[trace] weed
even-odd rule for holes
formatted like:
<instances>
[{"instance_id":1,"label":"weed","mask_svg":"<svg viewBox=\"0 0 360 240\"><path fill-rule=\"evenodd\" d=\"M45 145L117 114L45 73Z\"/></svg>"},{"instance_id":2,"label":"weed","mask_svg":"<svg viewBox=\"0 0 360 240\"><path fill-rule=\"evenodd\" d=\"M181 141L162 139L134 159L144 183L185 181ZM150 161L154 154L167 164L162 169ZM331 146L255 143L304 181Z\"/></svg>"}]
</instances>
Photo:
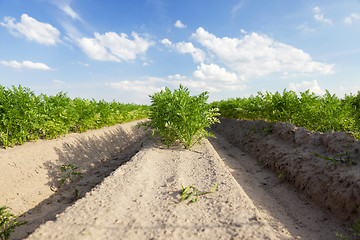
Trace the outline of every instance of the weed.
<instances>
[{"instance_id":1,"label":"weed","mask_svg":"<svg viewBox=\"0 0 360 240\"><path fill-rule=\"evenodd\" d=\"M193 186L189 186L185 187L182 186L182 190L180 190L181 196L181 200L174 203L179 203L186 200L190 199L192 197L196 197L192 199L191 202L195 203L198 199L198 197L204 195L209 194L215 192L217 188L217 184L215 184L215 186L210 190L212 191L206 192L199 192L197 188Z\"/></svg>"},{"instance_id":2,"label":"weed","mask_svg":"<svg viewBox=\"0 0 360 240\"><path fill-rule=\"evenodd\" d=\"M357 220L356 224L355 224L349 229L353 232L353 236L357 237L357 239L360 239L360 220ZM343 234L336 232L335 233L335 234L337 238L338 239L342 239L347 240L351 239L347 236L344 236Z\"/></svg>"},{"instance_id":3,"label":"weed","mask_svg":"<svg viewBox=\"0 0 360 240\"><path fill-rule=\"evenodd\" d=\"M281 173L278 175L278 177L280 180L281 178L286 176L288 174L285 172Z\"/></svg>"},{"instance_id":4,"label":"weed","mask_svg":"<svg viewBox=\"0 0 360 240\"><path fill-rule=\"evenodd\" d=\"M82 178L82 174L79 170L78 172L78 167L76 167L72 164L63 164L60 169L61 171L60 181L60 185L62 185L66 183L66 182L70 182L73 183L74 193L74 198L78 200L79 194L78 190L76 186L76 182L80 180Z\"/></svg>"},{"instance_id":5,"label":"weed","mask_svg":"<svg viewBox=\"0 0 360 240\"><path fill-rule=\"evenodd\" d=\"M19 226L23 225L27 223L26 221L16 221L17 217L18 216L13 215L8 209L10 209L6 206L1 206L0 209L0 238L1 240L5 240L9 239L12 232L14 232L14 229Z\"/></svg>"},{"instance_id":6,"label":"weed","mask_svg":"<svg viewBox=\"0 0 360 240\"><path fill-rule=\"evenodd\" d=\"M315 153L314 154L314 155L328 161L327 164L327 168L329 168L329 164L333 163L334 171L337 167L337 163L339 162L343 163L347 163L349 166L356 165L358 164L354 161L354 157L349 154L349 149L350 148L346 147L346 152L344 153L338 154L333 157L334 158L329 157L325 157L320 155L321 154Z\"/></svg>"},{"instance_id":7,"label":"weed","mask_svg":"<svg viewBox=\"0 0 360 240\"><path fill-rule=\"evenodd\" d=\"M335 236L338 238L336 239L349 240L349 237L343 235L343 234L336 232L335 231Z\"/></svg>"},{"instance_id":8,"label":"weed","mask_svg":"<svg viewBox=\"0 0 360 240\"><path fill-rule=\"evenodd\" d=\"M263 132L265 133L265 137L266 136L273 133L273 129L272 125L269 124L267 128L266 126L263 130Z\"/></svg>"},{"instance_id":9,"label":"weed","mask_svg":"<svg viewBox=\"0 0 360 240\"><path fill-rule=\"evenodd\" d=\"M351 230L353 231L354 235L360 237L360 220L357 220L356 224L352 226Z\"/></svg>"}]
</instances>

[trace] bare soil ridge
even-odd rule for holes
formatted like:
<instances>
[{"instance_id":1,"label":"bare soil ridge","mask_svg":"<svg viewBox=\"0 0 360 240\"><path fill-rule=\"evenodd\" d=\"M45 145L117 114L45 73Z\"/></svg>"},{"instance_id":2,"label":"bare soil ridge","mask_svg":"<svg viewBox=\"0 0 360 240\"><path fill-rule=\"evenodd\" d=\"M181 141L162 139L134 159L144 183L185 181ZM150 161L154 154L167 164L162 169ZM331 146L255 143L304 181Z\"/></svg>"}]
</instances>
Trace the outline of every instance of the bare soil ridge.
<instances>
[{"instance_id":1,"label":"bare soil ridge","mask_svg":"<svg viewBox=\"0 0 360 240\"><path fill-rule=\"evenodd\" d=\"M263 164L279 175L281 174L285 179L296 187L313 201L329 211L341 220L353 223L360 218L360 142L345 133L330 131L323 133L305 130L305 128L297 127L290 123L283 123L279 122L271 125L264 121L244 121L232 119L221 119L222 124L216 124L212 129L216 134L220 134L231 143L239 147L254 157ZM359 164L350 166L342 163L334 170L331 164L329 169L325 166L327 161L315 156L314 152L324 156L331 157L346 151L346 147L349 147L349 152Z\"/></svg>"},{"instance_id":2,"label":"bare soil ridge","mask_svg":"<svg viewBox=\"0 0 360 240\"><path fill-rule=\"evenodd\" d=\"M135 128L138 121L78 134L72 134L56 140L32 142L10 149L0 151L1 182L0 204L11 206L13 212L29 223L18 228L11 239L22 239L30 234L29 239L112 239L117 236L122 239L251 239L335 239L334 231L350 236L348 229L353 218L345 217L345 223L335 219L325 210L314 204L287 181L299 187L299 179L307 176L303 182L315 185L319 183L317 174L327 171L330 175L337 171L326 169L326 161L313 156L313 151L325 156L337 154L348 146L352 155L359 157L358 143L344 134L310 132L304 129L281 123L269 127L268 123L261 121L253 122L222 118L222 123L211 128L219 138L202 141L202 145L197 145L189 152L178 146L168 149L147 140L143 129ZM78 185L81 199L75 202L71 185L59 187L59 172L61 164L70 163L80 167L84 175ZM200 197L197 203L172 203L180 199L179 192L182 186L194 185L201 191L209 191L216 183L219 187L217 192ZM353 193L359 181L355 180L344 188L350 198L342 199L341 209L358 207L359 201ZM359 165L350 167L339 165L337 174L349 174L358 180ZM335 187L331 183L322 188L318 187L315 197ZM323 134L329 137L322 140ZM344 203L350 199L352 204ZM314 174L316 180L310 180ZM277 173L272 173L269 168Z\"/></svg>"},{"instance_id":3,"label":"bare soil ridge","mask_svg":"<svg viewBox=\"0 0 360 240\"><path fill-rule=\"evenodd\" d=\"M76 185L79 192L79 197L83 197L88 191L99 183L122 164L130 159L141 148L141 144L146 138L144 130L136 127L139 120L114 126L90 131L83 133L73 133L61 138L50 140L39 140L35 142L28 142L23 145L6 149L0 149L0 204L8 206L15 215L21 215L20 219L29 223L19 227L12 235L12 239L22 239L32 232L41 224L49 220L54 220L57 214L62 212L74 203L74 191L73 186L67 185L59 186L60 168L62 164L72 164L78 167L84 177Z\"/></svg>"},{"instance_id":4,"label":"bare soil ridge","mask_svg":"<svg viewBox=\"0 0 360 240\"><path fill-rule=\"evenodd\" d=\"M27 239L113 239L114 235L118 239L259 239L277 239L271 228L227 169L209 142L206 140L194 147L192 151L188 151L181 149L163 149L150 144L144 148L127 163L119 168L100 185L57 217L55 222L46 222ZM180 197L178 192L182 186L194 185L202 191L209 190L214 184L218 184L218 190L214 193L200 197L197 203L185 203L174 204Z\"/></svg>"}]
</instances>

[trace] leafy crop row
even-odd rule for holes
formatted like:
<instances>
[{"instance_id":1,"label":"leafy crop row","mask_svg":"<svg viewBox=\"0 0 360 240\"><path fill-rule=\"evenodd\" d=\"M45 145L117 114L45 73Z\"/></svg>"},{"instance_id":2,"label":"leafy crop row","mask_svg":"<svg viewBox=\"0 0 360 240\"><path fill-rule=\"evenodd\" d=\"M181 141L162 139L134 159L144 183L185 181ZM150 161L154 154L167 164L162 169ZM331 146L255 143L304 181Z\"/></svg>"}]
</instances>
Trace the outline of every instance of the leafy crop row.
<instances>
[{"instance_id":1,"label":"leafy crop row","mask_svg":"<svg viewBox=\"0 0 360 240\"><path fill-rule=\"evenodd\" d=\"M256 96L252 96L248 98L233 98L212 103L212 107L217 107L222 117L234 118L246 120L256 120L261 119L269 121L275 121L290 122L299 127L305 127L310 130L324 132L329 130L349 132L353 134L356 138L360 138L360 92L356 95L348 95L341 99L331 94L327 91L322 97L308 91L303 92L298 95L293 91L288 91L284 90L282 94L278 92L274 93L263 93L259 92Z\"/></svg>"},{"instance_id":2,"label":"leafy crop row","mask_svg":"<svg viewBox=\"0 0 360 240\"><path fill-rule=\"evenodd\" d=\"M214 135L206 130L206 129L219 120L215 117L219 115L216 108L212 108L206 102L208 98L208 92L204 92L196 96L190 96L189 89L180 85L179 89L172 92L167 88L163 91L150 95L151 100L151 104L149 108L149 115L150 121L143 123L146 128L151 128L153 136L159 136L168 147L177 142L184 144L185 148L189 149L203 138L214 137Z\"/></svg>"},{"instance_id":3,"label":"leafy crop row","mask_svg":"<svg viewBox=\"0 0 360 240\"><path fill-rule=\"evenodd\" d=\"M69 98L66 94L61 92L54 96L49 96L42 94L37 96L30 89L21 86L9 88L6 88L0 85L0 142L5 148L17 144L22 144L26 141L44 138L49 139L64 135L71 132L83 132L92 129L94 129L143 118L147 116L147 112L148 106L131 104L125 104L114 102L110 102L90 100L78 98L73 99Z\"/></svg>"}]
</instances>

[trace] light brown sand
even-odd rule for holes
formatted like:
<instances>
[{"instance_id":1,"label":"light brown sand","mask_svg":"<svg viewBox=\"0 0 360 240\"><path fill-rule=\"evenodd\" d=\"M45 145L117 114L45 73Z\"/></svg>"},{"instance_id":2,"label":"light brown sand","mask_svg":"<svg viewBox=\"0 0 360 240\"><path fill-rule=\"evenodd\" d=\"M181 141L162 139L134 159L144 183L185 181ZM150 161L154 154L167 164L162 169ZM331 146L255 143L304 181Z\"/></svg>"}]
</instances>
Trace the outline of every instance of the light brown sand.
<instances>
[{"instance_id":1,"label":"light brown sand","mask_svg":"<svg viewBox=\"0 0 360 240\"><path fill-rule=\"evenodd\" d=\"M188 151L180 149L162 149L151 144L147 146L136 155L129 162L118 169L99 186L58 217L55 222L49 222L39 228L29 239L115 239L142 239L241 239L277 239L272 230L240 186L232 176L209 143L204 140L203 145L194 147L193 151ZM219 188L215 193L203 196L195 203L185 203L175 204L180 198L178 191L183 186L193 185L203 191L208 190L217 183Z\"/></svg>"},{"instance_id":2,"label":"light brown sand","mask_svg":"<svg viewBox=\"0 0 360 240\"><path fill-rule=\"evenodd\" d=\"M22 215L21 219L29 222L20 227L11 235L13 239L21 239L25 237L40 225L48 220L52 220L67 207L75 203L73 186L59 186L60 169L61 165L70 163L79 168L84 176L76 185L81 197L88 191L99 183L107 176L134 155L141 147L141 143L146 140L144 131L136 127L137 121L86 132L81 134L69 134L65 137L52 140L40 140L36 142L28 142L23 145L6 149L0 149L0 205L9 206L12 213L16 215Z\"/></svg>"},{"instance_id":3,"label":"light brown sand","mask_svg":"<svg viewBox=\"0 0 360 240\"><path fill-rule=\"evenodd\" d=\"M22 219L30 222L16 230L12 239L22 239L35 230L28 239L271 239L335 239L334 230L349 235L348 225L337 220L328 213L314 204L292 186L259 163L258 160L232 144L223 136L226 126L218 130L218 139L203 140L202 145L196 145L190 152L178 147L168 149L146 139L144 132L136 128L134 122L79 134L72 134L60 139L30 143L10 149L0 151L1 182L0 203L11 207L15 214L23 214ZM72 163L82 170L84 177L78 184L82 199L75 201L73 197L73 188L69 186L58 186L59 167L65 163ZM183 186L193 185L203 191L209 191L216 183L219 191L200 197L198 202L174 204L181 197L177 191ZM229 131L235 131L229 123Z\"/></svg>"}]
</instances>

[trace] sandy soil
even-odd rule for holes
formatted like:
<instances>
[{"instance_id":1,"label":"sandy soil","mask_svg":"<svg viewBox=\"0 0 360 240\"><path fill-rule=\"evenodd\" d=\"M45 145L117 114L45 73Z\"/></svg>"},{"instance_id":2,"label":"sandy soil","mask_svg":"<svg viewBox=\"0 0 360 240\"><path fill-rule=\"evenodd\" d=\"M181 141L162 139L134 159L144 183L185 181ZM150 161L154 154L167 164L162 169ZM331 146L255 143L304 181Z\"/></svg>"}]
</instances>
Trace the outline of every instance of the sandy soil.
<instances>
[{"instance_id":1,"label":"sandy soil","mask_svg":"<svg viewBox=\"0 0 360 240\"><path fill-rule=\"evenodd\" d=\"M242 121L231 119L222 119L222 124L215 125L213 129L218 135L222 135L230 142L250 154L262 164L268 167L292 184L299 190L319 205L328 210L339 219L354 223L360 218L360 142L345 133L330 131L323 133L309 131L304 128L296 127L292 124L279 122L274 124L270 124L264 121ZM333 163L327 165L327 161L321 158L317 157L314 153L320 154L322 156L332 158L340 154L346 159L347 157L345 153L347 148L352 160L359 164L350 166L339 161L335 170Z\"/></svg>"},{"instance_id":2,"label":"sandy soil","mask_svg":"<svg viewBox=\"0 0 360 240\"><path fill-rule=\"evenodd\" d=\"M35 230L40 224L56 218L56 214L63 212L65 208L75 203L73 185L60 185L60 167L64 164L73 164L82 172L83 177L76 185L79 192L79 197L83 197L85 193L98 184L107 176L125 162L129 160L140 149L142 144L146 139L144 130L136 127L137 121L86 132L81 134L69 134L65 137L52 140L40 140L36 142L28 142L21 146L6 149L0 149L0 205L10 206L12 214L21 215L21 220L28 221L28 223L18 228L12 235L12 239L22 239Z\"/></svg>"},{"instance_id":3,"label":"sandy soil","mask_svg":"<svg viewBox=\"0 0 360 240\"><path fill-rule=\"evenodd\" d=\"M309 198L294 187L292 183L291 172L279 178L279 173L273 165L254 153L246 142L255 145L251 139L256 137L255 132L244 135L244 128L229 120L213 128L218 138L205 140L190 151L186 151L179 146L169 149L146 139L144 132L135 128L135 122L102 129L80 134L72 134L60 139L30 143L10 149L0 151L1 182L0 203L11 207L14 213L19 214L29 223L18 228L13 235L13 239L21 239L31 234L28 239L115 239L157 239L331 239L335 239L334 231L349 235L350 218L342 222L329 214L335 212L314 204ZM72 185L59 187L59 167L65 163L72 163L80 168L84 176L77 185L81 199L74 201ZM180 199L179 191L182 186L193 185L203 191L209 191L217 183L219 189L214 193L200 197L197 203L186 202L177 204L173 202ZM273 135L265 137L285 148L284 141L276 141L276 127ZM262 152L272 152L267 148L263 147ZM360 203L355 199L355 208ZM264 142L258 141L261 147ZM353 190L354 183L349 189Z\"/></svg>"}]
</instances>

